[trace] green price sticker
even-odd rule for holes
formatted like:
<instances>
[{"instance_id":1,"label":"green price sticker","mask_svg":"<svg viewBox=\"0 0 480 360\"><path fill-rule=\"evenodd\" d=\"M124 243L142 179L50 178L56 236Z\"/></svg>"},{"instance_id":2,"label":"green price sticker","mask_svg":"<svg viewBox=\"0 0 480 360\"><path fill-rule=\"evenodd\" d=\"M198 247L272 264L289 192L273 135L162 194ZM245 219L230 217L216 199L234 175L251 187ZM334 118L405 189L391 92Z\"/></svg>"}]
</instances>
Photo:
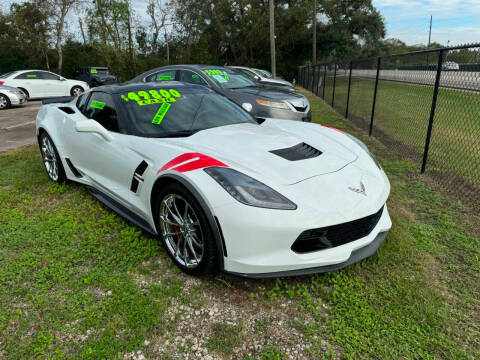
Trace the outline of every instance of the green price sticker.
<instances>
[{"instance_id":1,"label":"green price sticker","mask_svg":"<svg viewBox=\"0 0 480 360\"><path fill-rule=\"evenodd\" d=\"M213 77L218 80L220 76L224 78L227 82L229 79L229 77L226 71L216 70L204 70L203 72L208 75L208 76ZM226 81L221 81L224 82Z\"/></svg>"},{"instance_id":2,"label":"green price sticker","mask_svg":"<svg viewBox=\"0 0 480 360\"><path fill-rule=\"evenodd\" d=\"M192 78L194 79L198 79L200 77L196 74L192 74Z\"/></svg>"},{"instance_id":3,"label":"green price sticker","mask_svg":"<svg viewBox=\"0 0 480 360\"><path fill-rule=\"evenodd\" d=\"M158 75L157 78L157 80L166 81L172 80L172 76L164 75Z\"/></svg>"},{"instance_id":4,"label":"green price sticker","mask_svg":"<svg viewBox=\"0 0 480 360\"><path fill-rule=\"evenodd\" d=\"M30 78L35 78L38 76L33 74L28 74L27 77Z\"/></svg>"},{"instance_id":5,"label":"green price sticker","mask_svg":"<svg viewBox=\"0 0 480 360\"><path fill-rule=\"evenodd\" d=\"M101 110L103 110L103 109L105 105L105 103L100 101L94 100L93 100L90 105L90 107Z\"/></svg>"},{"instance_id":6,"label":"green price sticker","mask_svg":"<svg viewBox=\"0 0 480 360\"><path fill-rule=\"evenodd\" d=\"M162 123L163 119L171 106L171 104L169 103L163 103L162 106L160 106L157 112L152 120L152 123L155 124L159 125Z\"/></svg>"},{"instance_id":7,"label":"green price sticker","mask_svg":"<svg viewBox=\"0 0 480 360\"><path fill-rule=\"evenodd\" d=\"M92 69L90 70L91 74L97 74L97 70L96 69Z\"/></svg>"},{"instance_id":8,"label":"green price sticker","mask_svg":"<svg viewBox=\"0 0 480 360\"><path fill-rule=\"evenodd\" d=\"M167 89L161 89L155 90L154 89L147 91L130 92L127 94L122 94L121 97L125 102L134 101L140 106L163 103L171 103L176 102L176 98L180 98L181 94L177 90L173 89L165 90Z\"/></svg>"}]
</instances>

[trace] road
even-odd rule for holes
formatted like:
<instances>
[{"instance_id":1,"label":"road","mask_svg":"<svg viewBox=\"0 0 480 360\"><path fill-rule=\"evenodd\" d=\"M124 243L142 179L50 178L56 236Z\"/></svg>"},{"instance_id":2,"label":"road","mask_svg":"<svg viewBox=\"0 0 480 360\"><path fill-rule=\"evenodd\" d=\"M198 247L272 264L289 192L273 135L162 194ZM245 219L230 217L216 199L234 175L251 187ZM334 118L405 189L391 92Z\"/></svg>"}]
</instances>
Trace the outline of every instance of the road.
<instances>
[{"instance_id":1,"label":"road","mask_svg":"<svg viewBox=\"0 0 480 360\"><path fill-rule=\"evenodd\" d=\"M26 104L27 105L15 107L5 110L0 110L0 152L5 152L20 147L36 143L35 130L35 121L36 115L41 105L41 101L31 101Z\"/></svg>"}]
</instances>

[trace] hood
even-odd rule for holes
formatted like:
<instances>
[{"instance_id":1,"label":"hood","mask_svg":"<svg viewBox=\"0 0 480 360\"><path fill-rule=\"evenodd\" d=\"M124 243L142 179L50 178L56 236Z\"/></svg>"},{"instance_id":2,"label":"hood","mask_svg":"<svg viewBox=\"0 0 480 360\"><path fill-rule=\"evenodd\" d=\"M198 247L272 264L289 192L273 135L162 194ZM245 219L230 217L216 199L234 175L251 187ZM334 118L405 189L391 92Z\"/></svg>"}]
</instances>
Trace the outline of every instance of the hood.
<instances>
[{"instance_id":1,"label":"hood","mask_svg":"<svg viewBox=\"0 0 480 360\"><path fill-rule=\"evenodd\" d=\"M260 86L251 86L253 87L248 87L236 89L228 89L228 91L239 94L248 95L257 98L261 97L262 98L272 100L283 100L302 99L306 98L302 95L297 93L293 90L287 89L283 89L278 87Z\"/></svg>"},{"instance_id":2,"label":"hood","mask_svg":"<svg viewBox=\"0 0 480 360\"><path fill-rule=\"evenodd\" d=\"M4 85L0 85L0 91L3 90L7 90L21 92L21 90L15 87Z\"/></svg>"},{"instance_id":3,"label":"hood","mask_svg":"<svg viewBox=\"0 0 480 360\"><path fill-rule=\"evenodd\" d=\"M307 137L276 128L266 127L253 124L239 124L203 130L187 138L167 139L173 143L180 144L185 152L199 152L212 157L234 168L260 180L265 178L283 185L290 185L312 177L337 171L356 160L357 155L321 131L311 131ZM301 159L293 161L288 159L299 145L304 147L306 143L305 157L300 156ZM165 139L148 139L152 141L165 141ZM312 157L312 153L317 155Z\"/></svg>"}]
</instances>

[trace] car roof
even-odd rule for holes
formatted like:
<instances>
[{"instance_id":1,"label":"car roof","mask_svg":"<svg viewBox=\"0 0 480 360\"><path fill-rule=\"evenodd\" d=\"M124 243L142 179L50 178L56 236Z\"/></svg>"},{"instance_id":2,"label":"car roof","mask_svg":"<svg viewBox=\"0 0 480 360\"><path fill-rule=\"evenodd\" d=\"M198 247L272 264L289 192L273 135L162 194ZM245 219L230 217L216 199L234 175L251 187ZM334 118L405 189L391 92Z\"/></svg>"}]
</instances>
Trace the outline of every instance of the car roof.
<instances>
[{"instance_id":1,"label":"car roof","mask_svg":"<svg viewBox=\"0 0 480 360\"><path fill-rule=\"evenodd\" d=\"M161 82L151 82L147 83L141 82L118 84L108 85L92 88L92 92L98 91L107 93L111 94L115 94L133 91L149 90L161 88L182 87L186 89L195 89L212 91L206 87L199 85L188 83L176 81L163 81Z\"/></svg>"}]
</instances>

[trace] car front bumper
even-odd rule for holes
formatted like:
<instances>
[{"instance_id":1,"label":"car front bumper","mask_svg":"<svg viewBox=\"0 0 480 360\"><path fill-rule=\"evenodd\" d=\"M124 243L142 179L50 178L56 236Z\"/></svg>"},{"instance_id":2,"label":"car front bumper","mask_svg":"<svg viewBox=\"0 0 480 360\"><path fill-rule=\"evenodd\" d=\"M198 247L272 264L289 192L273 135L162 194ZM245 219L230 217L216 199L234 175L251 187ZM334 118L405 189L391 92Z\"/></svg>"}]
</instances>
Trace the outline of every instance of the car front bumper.
<instances>
[{"instance_id":1,"label":"car front bumper","mask_svg":"<svg viewBox=\"0 0 480 360\"><path fill-rule=\"evenodd\" d=\"M312 115L309 107L305 112L294 111L289 109L280 109L262 106L257 112L254 116L261 118L271 118L288 120L292 120L308 122L312 122Z\"/></svg>"},{"instance_id":2,"label":"car front bumper","mask_svg":"<svg viewBox=\"0 0 480 360\"><path fill-rule=\"evenodd\" d=\"M15 94L9 93L6 95L9 97L11 105L22 105L26 103L27 101L25 94L21 94L13 93Z\"/></svg>"}]
</instances>

